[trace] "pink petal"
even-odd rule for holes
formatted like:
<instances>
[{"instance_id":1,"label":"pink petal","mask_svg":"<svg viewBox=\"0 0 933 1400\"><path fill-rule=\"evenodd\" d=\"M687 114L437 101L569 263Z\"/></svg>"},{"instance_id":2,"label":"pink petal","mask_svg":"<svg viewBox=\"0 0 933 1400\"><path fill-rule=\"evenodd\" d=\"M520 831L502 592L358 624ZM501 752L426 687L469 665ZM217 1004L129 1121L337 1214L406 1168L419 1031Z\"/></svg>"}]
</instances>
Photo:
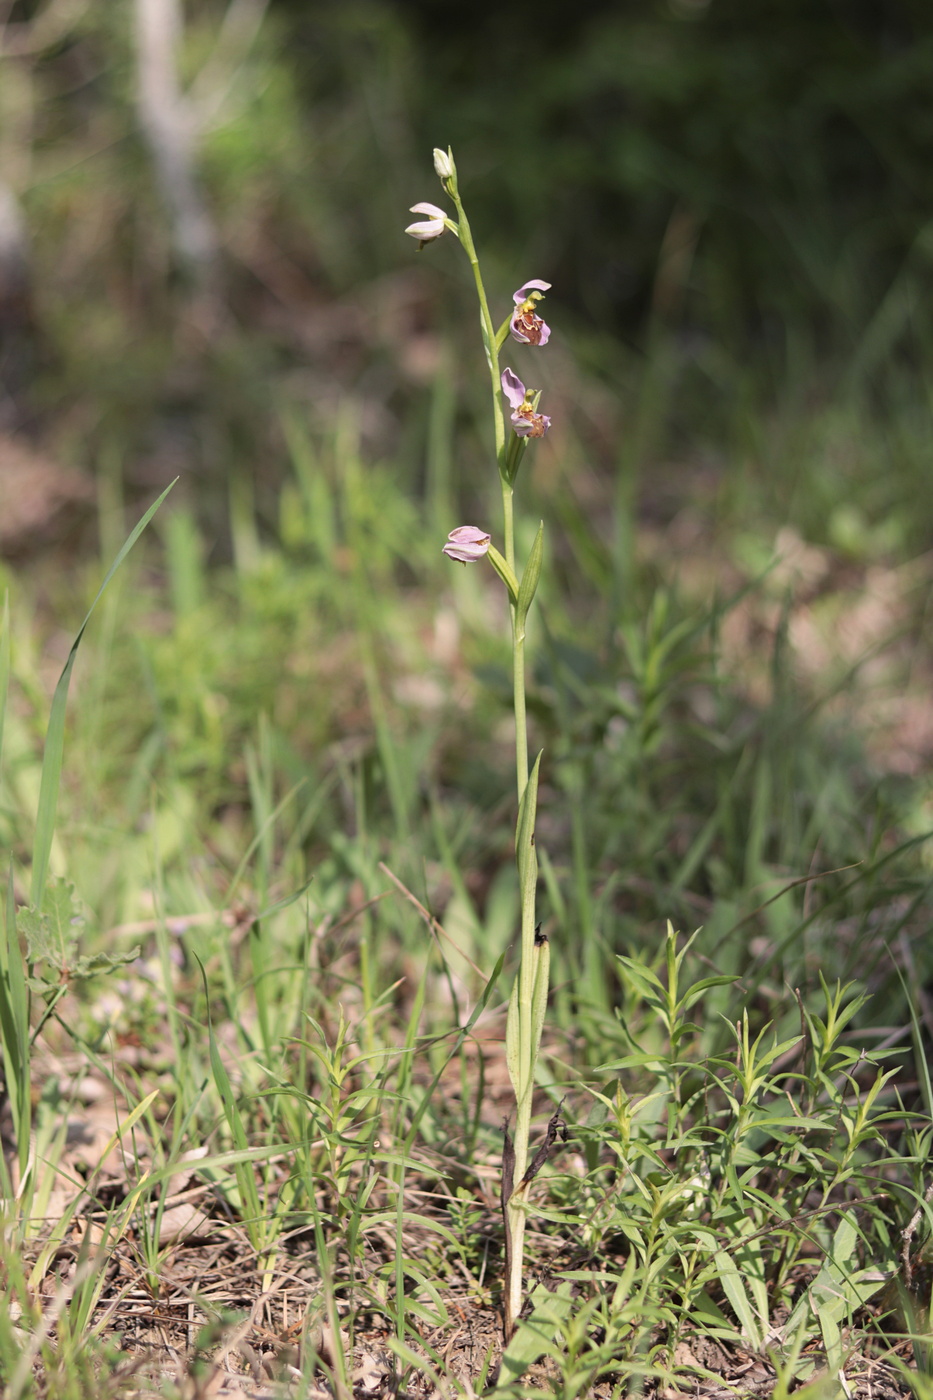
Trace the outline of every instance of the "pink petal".
<instances>
[{"instance_id":1,"label":"pink petal","mask_svg":"<svg viewBox=\"0 0 933 1400\"><path fill-rule=\"evenodd\" d=\"M525 395L525 386L508 366L502 373L501 378L502 391L513 410L518 409L524 401Z\"/></svg>"},{"instance_id":2,"label":"pink petal","mask_svg":"<svg viewBox=\"0 0 933 1400\"><path fill-rule=\"evenodd\" d=\"M517 306L528 299L529 291L536 290L543 292L550 290L552 284L543 281L538 279L533 279L525 284L513 294L513 301Z\"/></svg>"},{"instance_id":3,"label":"pink petal","mask_svg":"<svg viewBox=\"0 0 933 1400\"><path fill-rule=\"evenodd\" d=\"M457 562L468 563L476 562L487 553L490 543L490 535L477 527L469 526L461 526L450 532L447 543L443 548L443 553Z\"/></svg>"},{"instance_id":4,"label":"pink petal","mask_svg":"<svg viewBox=\"0 0 933 1400\"><path fill-rule=\"evenodd\" d=\"M405 233L424 242L430 241L440 236L445 232L446 224L441 218L413 223L405 228Z\"/></svg>"},{"instance_id":5,"label":"pink petal","mask_svg":"<svg viewBox=\"0 0 933 1400\"><path fill-rule=\"evenodd\" d=\"M511 420L515 434L520 438L533 437L543 437L549 429L551 421L550 416L533 412L529 407L523 412L517 411L511 415Z\"/></svg>"}]
</instances>

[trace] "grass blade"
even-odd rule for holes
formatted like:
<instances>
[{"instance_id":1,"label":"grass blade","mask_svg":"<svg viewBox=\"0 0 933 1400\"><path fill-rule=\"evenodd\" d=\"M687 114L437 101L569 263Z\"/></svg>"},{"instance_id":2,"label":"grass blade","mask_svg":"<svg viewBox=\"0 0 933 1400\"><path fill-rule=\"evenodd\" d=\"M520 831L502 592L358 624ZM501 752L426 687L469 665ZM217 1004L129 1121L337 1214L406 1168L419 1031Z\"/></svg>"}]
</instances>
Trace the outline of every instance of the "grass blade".
<instances>
[{"instance_id":1,"label":"grass blade","mask_svg":"<svg viewBox=\"0 0 933 1400\"><path fill-rule=\"evenodd\" d=\"M123 545L107 573L75 638L56 687L51 707L43 759L33 851L31 901L36 906L41 903L48 871L48 866L54 832L63 756L65 717L70 679L78 648L92 614L111 579L172 488L173 481L145 513Z\"/></svg>"},{"instance_id":2,"label":"grass blade","mask_svg":"<svg viewBox=\"0 0 933 1400\"><path fill-rule=\"evenodd\" d=\"M30 1021L30 1001L17 931L12 860L9 867L3 932L0 938L0 1034L2 1038L4 1075L14 1126L21 1181L27 1168L31 1126Z\"/></svg>"}]
</instances>

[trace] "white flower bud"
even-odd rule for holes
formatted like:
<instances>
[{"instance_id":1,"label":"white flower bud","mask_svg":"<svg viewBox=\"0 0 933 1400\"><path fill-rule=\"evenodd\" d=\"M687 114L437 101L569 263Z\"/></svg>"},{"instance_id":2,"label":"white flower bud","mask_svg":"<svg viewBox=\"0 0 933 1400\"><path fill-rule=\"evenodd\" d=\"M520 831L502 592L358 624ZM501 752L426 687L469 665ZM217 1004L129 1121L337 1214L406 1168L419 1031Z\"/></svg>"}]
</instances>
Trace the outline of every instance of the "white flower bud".
<instances>
[{"instance_id":1,"label":"white flower bud","mask_svg":"<svg viewBox=\"0 0 933 1400\"><path fill-rule=\"evenodd\" d=\"M439 178L443 180L450 179L454 174L454 163L449 149L445 152L439 148L434 148L433 153L434 168Z\"/></svg>"}]
</instances>

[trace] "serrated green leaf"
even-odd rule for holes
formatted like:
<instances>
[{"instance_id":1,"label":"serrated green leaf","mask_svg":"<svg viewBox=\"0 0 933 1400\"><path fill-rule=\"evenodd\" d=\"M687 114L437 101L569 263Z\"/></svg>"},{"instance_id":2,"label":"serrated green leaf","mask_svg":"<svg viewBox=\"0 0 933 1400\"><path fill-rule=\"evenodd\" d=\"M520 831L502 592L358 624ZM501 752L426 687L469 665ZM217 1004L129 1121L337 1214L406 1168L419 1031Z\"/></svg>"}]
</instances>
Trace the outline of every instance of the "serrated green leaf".
<instances>
[{"instance_id":1,"label":"serrated green leaf","mask_svg":"<svg viewBox=\"0 0 933 1400\"><path fill-rule=\"evenodd\" d=\"M29 992L37 995L46 1000L51 990L62 985L60 978L54 975L47 979L37 975L31 975L26 978L25 984Z\"/></svg>"},{"instance_id":2,"label":"serrated green leaf","mask_svg":"<svg viewBox=\"0 0 933 1400\"><path fill-rule=\"evenodd\" d=\"M45 887L40 908L34 905L26 906L17 911L17 929L26 942L26 961L31 964L44 963L60 972L70 970L74 964L78 945L86 920L72 884L63 880L53 880Z\"/></svg>"},{"instance_id":3,"label":"serrated green leaf","mask_svg":"<svg viewBox=\"0 0 933 1400\"><path fill-rule=\"evenodd\" d=\"M91 955L79 956L71 970L72 979L80 979L92 977L100 973L105 973L133 963L140 957L142 949L138 946L126 953L113 953L101 952Z\"/></svg>"}]
</instances>

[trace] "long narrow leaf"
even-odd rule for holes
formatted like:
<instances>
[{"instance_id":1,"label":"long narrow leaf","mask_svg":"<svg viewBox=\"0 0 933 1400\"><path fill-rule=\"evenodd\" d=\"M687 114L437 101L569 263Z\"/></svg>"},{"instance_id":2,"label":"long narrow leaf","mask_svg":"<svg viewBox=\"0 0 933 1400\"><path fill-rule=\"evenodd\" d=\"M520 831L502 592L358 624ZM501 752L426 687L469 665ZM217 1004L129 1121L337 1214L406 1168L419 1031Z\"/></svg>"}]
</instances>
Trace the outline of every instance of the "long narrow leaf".
<instances>
[{"instance_id":1,"label":"long narrow leaf","mask_svg":"<svg viewBox=\"0 0 933 1400\"><path fill-rule=\"evenodd\" d=\"M29 996L17 933L12 858L9 865L3 937L0 941L0 1030L2 1034L4 1071L14 1124L18 1159L21 1176L25 1173L28 1159L31 1124Z\"/></svg>"},{"instance_id":2,"label":"long narrow leaf","mask_svg":"<svg viewBox=\"0 0 933 1400\"><path fill-rule=\"evenodd\" d=\"M534 833L537 801L538 783L542 750L537 756L528 779L521 801L516 831L516 848L519 872L519 884L524 892L533 850L532 839Z\"/></svg>"},{"instance_id":3,"label":"long narrow leaf","mask_svg":"<svg viewBox=\"0 0 933 1400\"><path fill-rule=\"evenodd\" d=\"M213 1080L220 1098L225 1117L238 1154L248 1153L248 1138L228 1074L222 1061L212 1023L209 988L203 963L196 956L205 991L209 1056ZM243 1158L234 1164L234 1172L247 1233L254 1248L261 1249L263 1212L254 1174Z\"/></svg>"},{"instance_id":4,"label":"long narrow leaf","mask_svg":"<svg viewBox=\"0 0 933 1400\"><path fill-rule=\"evenodd\" d=\"M422 1097L418 1107L412 1117L405 1143L406 1150L409 1150L416 1137L422 1119L447 1066L459 1052L462 1045L479 1015L484 1008L499 978L505 958L504 952L497 961L478 1003L465 1026L460 1027L451 1051L442 1062Z\"/></svg>"},{"instance_id":5,"label":"long narrow leaf","mask_svg":"<svg viewBox=\"0 0 933 1400\"><path fill-rule=\"evenodd\" d=\"M531 1296L533 1308L531 1314L520 1322L503 1355L496 1388L501 1388L520 1379L529 1366L541 1355L553 1355L555 1351L555 1336L573 1312L572 1284L565 1280L559 1283L556 1291L552 1292L542 1284L538 1284Z\"/></svg>"},{"instance_id":6,"label":"long narrow leaf","mask_svg":"<svg viewBox=\"0 0 933 1400\"><path fill-rule=\"evenodd\" d=\"M94 609L115 573L174 485L174 480L146 512L126 540L109 569L74 640L54 693L50 714L43 759L33 852L31 902L35 907L41 903L46 881L55 824L63 756L65 717L70 679L78 648Z\"/></svg>"},{"instance_id":7,"label":"long narrow leaf","mask_svg":"<svg viewBox=\"0 0 933 1400\"><path fill-rule=\"evenodd\" d=\"M535 595L540 575L543 557L543 520L540 524L521 578L516 607L516 623L518 627L523 628L532 601Z\"/></svg>"},{"instance_id":8,"label":"long narrow leaf","mask_svg":"<svg viewBox=\"0 0 933 1400\"><path fill-rule=\"evenodd\" d=\"M735 1261L726 1250L718 1250L716 1256L719 1278L725 1293L740 1323L744 1340L755 1350L760 1350L763 1343L759 1321L754 1308L746 1292L743 1279Z\"/></svg>"},{"instance_id":9,"label":"long narrow leaf","mask_svg":"<svg viewBox=\"0 0 933 1400\"><path fill-rule=\"evenodd\" d=\"M505 958L505 952L503 952L498 959L488 980L467 1021L461 1029L464 1035L470 1032L479 1017L485 1009L501 973Z\"/></svg>"}]
</instances>

